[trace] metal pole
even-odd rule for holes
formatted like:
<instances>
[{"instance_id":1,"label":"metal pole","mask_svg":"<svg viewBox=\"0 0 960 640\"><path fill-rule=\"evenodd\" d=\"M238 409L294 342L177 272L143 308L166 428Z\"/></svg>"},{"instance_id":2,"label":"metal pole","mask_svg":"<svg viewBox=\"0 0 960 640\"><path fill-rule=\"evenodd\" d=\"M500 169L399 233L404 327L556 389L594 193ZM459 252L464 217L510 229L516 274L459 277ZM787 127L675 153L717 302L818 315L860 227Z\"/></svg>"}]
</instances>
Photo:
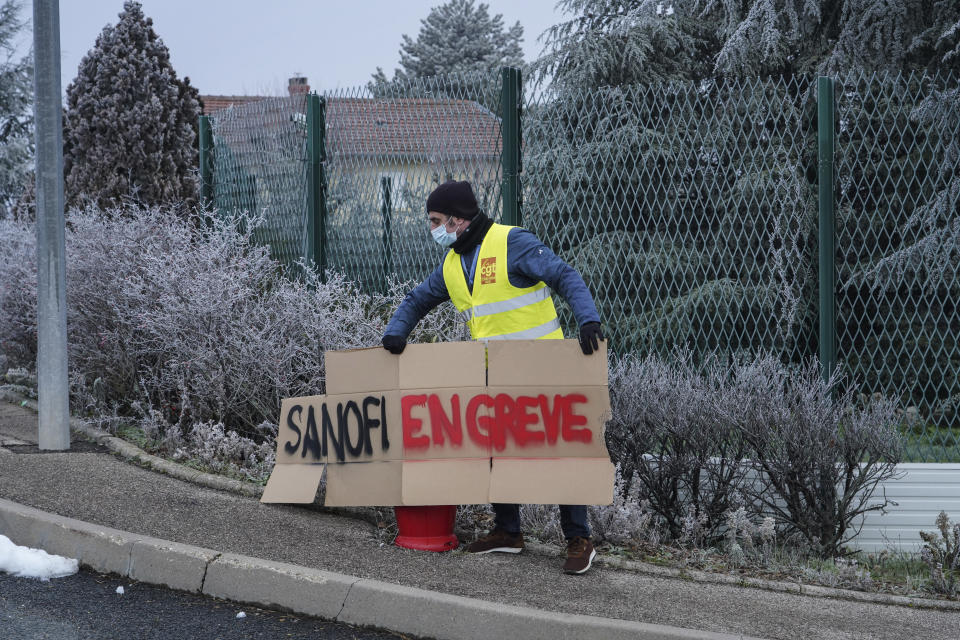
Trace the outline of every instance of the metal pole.
<instances>
[{"instance_id":1,"label":"metal pole","mask_svg":"<svg viewBox=\"0 0 960 640\"><path fill-rule=\"evenodd\" d=\"M836 367L837 356L836 341L836 310L835 287L836 275L835 254L834 163L834 140L835 136L834 119L834 80L829 77L818 77L818 111L819 207L819 353L824 381L829 379Z\"/></svg>"},{"instance_id":2,"label":"metal pole","mask_svg":"<svg viewBox=\"0 0 960 640\"><path fill-rule=\"evenodd\" d=\"M502 222L507 225L522 226L522 195L519 182L519 175L521 171L521 100L522 82L520 68L504 67L502 71L501 106L502 114L502 189Z\"/></svg>"},{"instance_id":3,"label":"metal pole","mask_svg":"<svg viewBox=\"0 0 960 640\"><path fill-rule=\"evenodd\" d=\"M389 176L381 176L381 192L382 204L381 209L383 225L383 252L384 256L383 265L384 271L383 290L386 291L387 287L387 280L390 274L393 273L393 252L392 233L391 229L392 223L392 178Z\"/></svg>"},{"instance_id":4,"label":"metal pole","mask_svg":"<svg viewBox=\"0 0 960 640\"><path fill-rule=\"evenodd\" d=\"M307 232L307 259L313 262L314 268L318 270L322 282L326 282L327 257L326 246L326 183L324 161L326 160L325 153L325 98L314 93L308 96L307 111L308 135L308 199Z\"/></svg>"},{"instance_id":5,"label":"metal pole","mask_svg":"<svg viewBox=\"0 0 960 640\"><path fill-rule=\"evenodd\" d=\"M212 226L212 220L209 214L213 207L213 143L212 120L211 116L199 116L199 162L201 178L201 204L205 214L205 218L208 226Z\"/></svg>"},{"instance_id":6,"label":"metal pole","mask_svg":"<svg viewBox=\"0 0 960 640\"><path fill-rule=\"evenodd\" d=\"M39 448L43 450L64 450L70 447L66 317L64 209L60 67L59 0L33 0L35 119L36 162L35 167L36 179L38 288L38 358Z\"/></svg>"}]
</instances>

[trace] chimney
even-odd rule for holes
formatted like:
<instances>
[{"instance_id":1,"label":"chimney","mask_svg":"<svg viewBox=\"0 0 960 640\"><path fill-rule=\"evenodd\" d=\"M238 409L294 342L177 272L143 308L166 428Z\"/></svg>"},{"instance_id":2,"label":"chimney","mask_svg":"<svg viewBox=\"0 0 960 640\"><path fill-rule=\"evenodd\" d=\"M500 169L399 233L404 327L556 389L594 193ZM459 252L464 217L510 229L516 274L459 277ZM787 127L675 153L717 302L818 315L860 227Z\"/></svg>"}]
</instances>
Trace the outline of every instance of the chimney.
<instances>
[{"instance_id":1,"label":"chimney","mask_svg":"<svg viewBox=\"0 0 960 640\"><path fill-rule=\"evenodd\" d=\"M309 93L310 89L309 85L307 83L307 77L296 76L289 78L288 85L288 91L290 96L302 95Z\"/></svg>"}]
</instances>

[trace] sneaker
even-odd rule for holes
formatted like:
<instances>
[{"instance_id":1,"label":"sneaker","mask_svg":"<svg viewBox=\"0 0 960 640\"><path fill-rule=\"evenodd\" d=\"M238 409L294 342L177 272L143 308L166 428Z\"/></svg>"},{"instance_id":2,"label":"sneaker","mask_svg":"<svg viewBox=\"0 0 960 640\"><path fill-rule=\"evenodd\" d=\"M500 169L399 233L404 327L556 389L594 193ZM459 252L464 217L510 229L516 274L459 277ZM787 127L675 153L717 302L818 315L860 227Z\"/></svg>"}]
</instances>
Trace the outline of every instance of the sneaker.
<instances>
[{"instance_id":1,"label":"sneaker","mask_svg":"<svg viewBox=\"0 0 960 640\"><path fill-rule=\"evenodd\" d=\"M567 553L567 559L563 568L564 572L570 574L582 574L588 571L596 554L596 552L590 540L582 537L574 537L568 542Z\"/></svg>"},{"instance_id":2,"label":"sneaker","mask_svg":"<svg viewBox=\"0 0 960 640\"><path fill-rule=\"evenodd\" d=\"M469 545L466 550L470 553L483 554L492 552L513 553L520 553L524 548L524 542L522 533L514 534L510 534L501 530L495 529L486 536L479 538Z\"/></svg>"}]
</instances>

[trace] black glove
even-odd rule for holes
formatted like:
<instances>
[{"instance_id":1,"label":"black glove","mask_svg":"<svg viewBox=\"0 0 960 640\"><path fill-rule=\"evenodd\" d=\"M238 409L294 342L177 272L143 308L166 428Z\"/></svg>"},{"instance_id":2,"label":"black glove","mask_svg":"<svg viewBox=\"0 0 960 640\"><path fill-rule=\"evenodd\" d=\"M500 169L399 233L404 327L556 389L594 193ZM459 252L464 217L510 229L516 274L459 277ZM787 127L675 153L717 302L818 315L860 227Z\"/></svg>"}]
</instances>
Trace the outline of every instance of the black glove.
<instances>
[{"instance_id":1,"label":"black glove","mask_svg":"<svg viewBox=\"0 0 960 640\"><path fill-rule=\"evenodd\" d=\"M385 349L394 354L398 355L402 353L406 345L406 338L396 335L384 335L382 339L382 343Z\"/></svg>"},{"instance_id":2,"label":"black glove","mask_svg":"<svg viewBox=\"0 0 960 640\"><path fill-rule=\"evenodd\" d=\"M580 329L579 341L582 350L585 355L589 355L599 349L599 341L604 341L604 335L599 322L587 322Z\"/></svg>"}]
</instances>

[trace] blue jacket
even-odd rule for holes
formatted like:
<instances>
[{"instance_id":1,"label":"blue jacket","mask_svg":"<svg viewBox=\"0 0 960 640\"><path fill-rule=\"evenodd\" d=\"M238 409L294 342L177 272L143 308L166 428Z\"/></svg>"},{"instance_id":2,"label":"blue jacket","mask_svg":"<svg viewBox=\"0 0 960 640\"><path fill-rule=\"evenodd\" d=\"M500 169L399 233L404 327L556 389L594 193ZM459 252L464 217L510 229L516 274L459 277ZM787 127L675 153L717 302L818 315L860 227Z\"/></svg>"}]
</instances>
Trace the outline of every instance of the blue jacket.
<instances>
[{"instance_id":1,"label":"blue jacket","mask_svg":"<svg viewBox=\"0 0 960 640\"><path fill-rule=\"evenodd\" d=\"M542 281L563 298L572 308L579 326L589 322L599 322L600 318L589 290L578 272L558 257L533 234L523 228L514 228L509 231L507 242L508 276L511 285L518 288L526 288ZM450 299L443 277L443 263L441 263L425 281L407 294L393 315L385 331L385 335L396 335L406 338L418 322L436 306ZM473 286L474 257L480 248L479 243L472 253L461 255L461 264L469 286Z\"/></svg>"}]
</instances>

